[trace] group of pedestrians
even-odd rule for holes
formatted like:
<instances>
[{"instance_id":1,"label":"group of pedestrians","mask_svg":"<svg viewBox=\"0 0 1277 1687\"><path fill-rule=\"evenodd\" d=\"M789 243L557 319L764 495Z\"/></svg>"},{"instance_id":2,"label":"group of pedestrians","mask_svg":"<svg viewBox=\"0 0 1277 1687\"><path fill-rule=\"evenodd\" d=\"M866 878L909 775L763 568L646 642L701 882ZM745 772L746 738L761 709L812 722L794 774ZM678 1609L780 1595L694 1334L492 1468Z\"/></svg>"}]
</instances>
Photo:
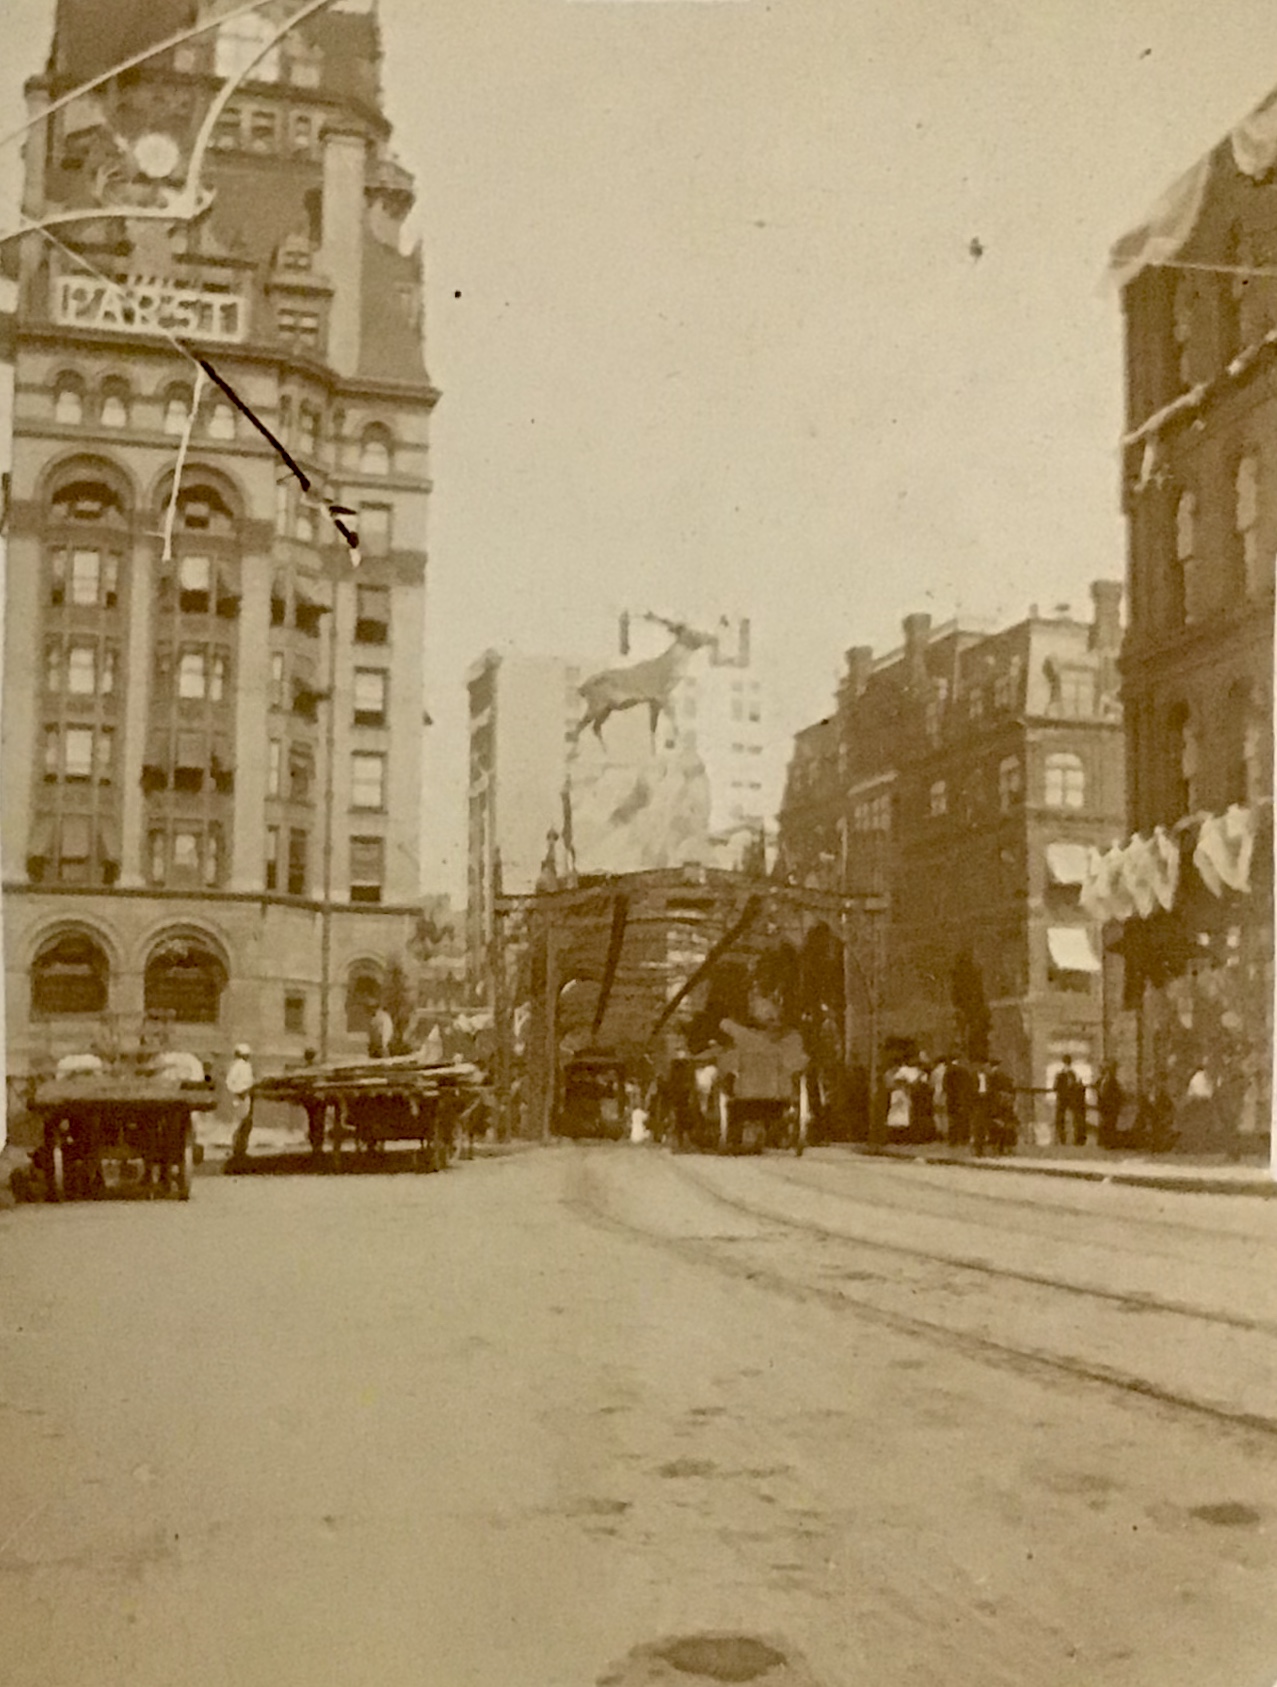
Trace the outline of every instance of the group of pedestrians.
<instances>
[{"instance_id":1,"label":"group of pedestrians","mask_svg":"<svg viewBox=\"0 0 1277 1687\"><path fill-rule=\"evenodd\" d=\"M953 1146L969 1146L974 1154L1011 1152L1017 1144L1019 1133L1015 1088L1010 1075L996 1058L978 1061L954 1054L933 1062L923 1053L916 1061L903 1063L888 1073L886 1080L885 1117L888 1136L918 1142L940 1139Z\"/></svg>"},{"instance_id":2,"label":"group of pedestrians","mask_svg":"<svg viewBox=\"0 0 1277 1687\"><path fill-rule=\"evenodd\" d=\"M1065 1054L1052 1084L1055 1107L1055 1137L1058 1145L1086 1146L1090 1139L1090 1101L1087 1082L1074 1067L1071 1055ZM1120 1144L1123 1111L1129 1099L1121 1082L1116 1063L1107 1060L1102 1067L1099 1078L1093 1086L1097 1146L1102 1149L1114 1149Z\"/></svg>"}]
</instances>

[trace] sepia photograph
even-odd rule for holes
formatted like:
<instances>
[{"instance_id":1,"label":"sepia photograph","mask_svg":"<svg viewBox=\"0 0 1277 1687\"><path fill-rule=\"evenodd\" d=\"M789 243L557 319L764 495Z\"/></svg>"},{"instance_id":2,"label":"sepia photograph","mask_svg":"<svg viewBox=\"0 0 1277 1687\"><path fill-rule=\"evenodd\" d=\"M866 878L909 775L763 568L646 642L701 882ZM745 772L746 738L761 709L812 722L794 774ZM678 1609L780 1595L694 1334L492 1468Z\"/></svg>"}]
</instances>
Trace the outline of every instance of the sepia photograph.
<instances>
[{"instance_id":1,"label":"sepia photograph","mask_svg":"<svg viewBox=\"0 0 1277 1687\"><path fill-rule=\"evenodd\" d=\"M1270 2L826 0L0 0L0 1065L0 1681L32 1687L1277 1687L1277 1118L1274 1113L1274 601L1277 594L1277 19Z\"/></svg>"}]
</instances>

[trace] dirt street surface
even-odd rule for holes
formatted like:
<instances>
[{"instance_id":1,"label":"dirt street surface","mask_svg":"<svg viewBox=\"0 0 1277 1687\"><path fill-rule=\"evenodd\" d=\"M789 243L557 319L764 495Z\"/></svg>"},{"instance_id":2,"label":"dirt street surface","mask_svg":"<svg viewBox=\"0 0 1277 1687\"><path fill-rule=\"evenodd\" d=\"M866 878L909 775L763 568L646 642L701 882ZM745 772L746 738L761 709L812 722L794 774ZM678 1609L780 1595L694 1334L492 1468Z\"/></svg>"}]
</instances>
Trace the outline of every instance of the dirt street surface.
<instances>
[{"instance_id":1,"label":"dirt street surface","mask_svg":"<svg viewBox=\"0 0 1277 1687\"><path fill-rule=\"evenodd\" d=\"M441 1176L203 1176L189 1205L121 1200L0 1212L0 1680L16 1687L692 1687L712 1681L771 1687L1273 1687L1277 1672L1277 1204L814 1155L713 1161L646 1148L563 1146L462 1165Z\"/></svg>"}]
</instances>

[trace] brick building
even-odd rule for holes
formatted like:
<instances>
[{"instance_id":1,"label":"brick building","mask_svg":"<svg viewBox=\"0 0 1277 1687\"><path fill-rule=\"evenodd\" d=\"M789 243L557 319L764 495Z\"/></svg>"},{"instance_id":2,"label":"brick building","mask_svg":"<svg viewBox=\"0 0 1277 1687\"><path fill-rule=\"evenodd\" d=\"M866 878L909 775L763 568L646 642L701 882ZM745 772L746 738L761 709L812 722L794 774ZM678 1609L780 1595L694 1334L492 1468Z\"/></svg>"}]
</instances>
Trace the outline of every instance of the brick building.
<instances>
[{"instance_id":1,"label":"brick building","mask_svg":"<svg viewBox=\"0 0 1277 1687\"><path fill-rule=\"evenodd\" d=\"M209 1055L248 1035L264 1065L319 1041L349 1047L361 1033L385 963L403 948L418 898L428 417L436 400L422 360L420 255L404 250L400 227L413 202L411 178L394 159L378 89L379 37L374 15L337 8L285 32L286 10L230 20L68 104L29 131L23 212L36 223L57 216L57 246L35 233L6 251L19 291L6 336L16 389L8 524L2 823L9 1070L86 1043L104 1014L135 1036L145 1014L169 1021L179 1041ZM28 84L30 114L197 16L191 4L59 0L48 68ZM231 397L200 373L171 335L205 359L282 442L314 485L310 497ZM243 74L217 120L194 184L183 185L214 97ZM362 543L361 559L336 530L325 504L345 505ZM199 214L180 217L189 188Z\"/></svg>"},{"instance_id":2,"label":"brick building","mask_svg":"<svg viewBox=\"0 0 1277 1687\"><path fill-rule=\"evenodd\" d=\"M1170 918L1126 920L1143 1018L1141 1065L1145 1082L1165 1081L1176 1100L1196 1064L1212 1065L1234 1123L1261 1130L1268 1110L1272 983L1271 813L1274 562L1277 540L1277 104L1276 93L1177 183L1141 227L1113 251L1126 331L1126 432L1123 443L1130 616L1122 666L1129 745L1129 828L1144 835L1160 826L1181 848L1180 894ZM1246 893L1204 894L1194 864L1203 825L1231 812L1259 844Z\"/></svg>"},{"instance_id":3,"label":"brick building","mask_svg":"<svg viewBox=\"0 0 1277 1687\"><path fill-rule=\"evenodd\" d=\"M1035 615L991 635L950 624L933 628L927 615L906 616L902 647L877 659L867 646L851 649L833 721L838 753L830 757L826 734L816 727L816 767L833 777L841 844L833 861L827 846L829 797L803 796L799 762L813 746L799 743L781 822L781 862L800 879L890 899L872 980L864 979L852 1013L853 1055L869 1064L869 1036L909 1038L935 1056L959 1042L952 980L960 956L975 963L991 1018L991 1046L1022 1088L1044 1088L1065 1052L1084 1069L1121 1050L1120 984L1104 957L1098 929L1078 904L1088 847L1112 843L1124 821L1123 736L1117 689L1121 587L1097 581L1092 621ZM814 852L810 832L813 815L822 830Z\"/></svg>"}]
</instances>

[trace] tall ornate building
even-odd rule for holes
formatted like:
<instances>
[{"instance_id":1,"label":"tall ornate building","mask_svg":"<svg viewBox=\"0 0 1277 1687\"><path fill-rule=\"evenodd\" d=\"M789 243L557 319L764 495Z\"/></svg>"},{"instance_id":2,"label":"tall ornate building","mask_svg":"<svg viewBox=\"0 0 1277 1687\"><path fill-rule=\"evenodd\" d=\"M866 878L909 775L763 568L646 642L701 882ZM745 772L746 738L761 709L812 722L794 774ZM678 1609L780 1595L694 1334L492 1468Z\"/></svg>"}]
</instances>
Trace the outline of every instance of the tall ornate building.
<instances>
[{"instance_id":1,"label":"tall ornate building","mask_svg":"<svg viewBox=\"0 0 1277 1687\"><path fill-rule=\"evenodd\" d=\"M370 7L330 6L289 27L302 2L291 0L213 27L52 112L29 131L23 214L56 238L32 233L7 251L18 303L6 331L15 389L7 548L2 817L9 1070L90 1042L104 1014L134 1036L146 1015L169 1022L180 1043L211 1055L246 1035L266 1064L313 1043L338 1050L362 1033L383 967L402 948L418 903L428 420L437 397L423 364L421 258L402 241L413 181L393 157L379 94L379 25ZM193 0L59 0L48 68L27 85L30 115L210 11Z\"/></svg>"},{"instance_id":2,"label":"tall ornate building","mask_svg":"<svg viewBox=\"0 0 1277 1687\"><path fill-rule=\"evenodd\" d=\"M1277 549L1277 98L1276 92L1178 181L1112 256L1122 295L1127 354L1123 505L1127 514L1130 623L1123 656L1130 826L1141 836L1161 834L1180 867L1176 897L1152 911L1117 907L1142 1017L1141 1066L1146 1085L1164 1083L1179 1102L1193 1071L1205 1064L1215 1087L1219 1122L1253 1138L1263 1134L1271 1105L1272 915L1271 841L1274 554Z\"/></svg>"}]
</instances>

